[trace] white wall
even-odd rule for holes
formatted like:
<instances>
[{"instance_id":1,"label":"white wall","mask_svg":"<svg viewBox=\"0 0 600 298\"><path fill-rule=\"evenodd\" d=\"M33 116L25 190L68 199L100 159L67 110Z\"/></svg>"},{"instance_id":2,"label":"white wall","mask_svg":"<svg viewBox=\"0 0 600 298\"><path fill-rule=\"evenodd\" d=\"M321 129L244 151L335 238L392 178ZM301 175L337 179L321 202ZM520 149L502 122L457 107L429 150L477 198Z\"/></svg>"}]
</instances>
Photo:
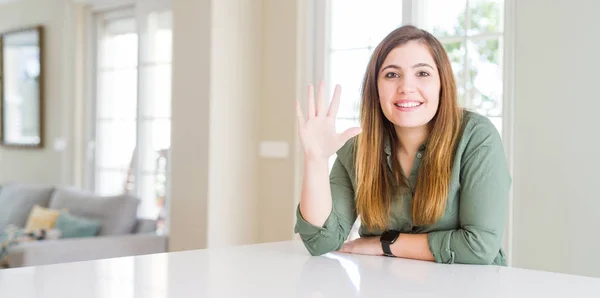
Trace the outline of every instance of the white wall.
<instances>
[{"instance_id":1,"label":"white wall","mask_svg":"<svg viewBox=\"0 0 600 298\"><path fill-rule=\"evenodd\" d=\"M600 236L598 221L600 217L600 193L598 189L600 178L600 135L597 131L600 127L600 97L598 93L600 61L600 20L597 16L600 6L600 2L583 0L569 1L528 0L516 1L515 98L515 127L514 224L514 266L600 277Z\"/></svg>"},{"instance_id":2,"label":"white wall","mask_svg":"<svg viewBox=\"0 0 600 298\"><path fill-rule=\"evenodd\" d=\"M218 0L212 2L212 32L210 105L209 172L209 236L208 247L253 243L258 242L258 178L257 174L258 166L257 142L262 90L263 38L262 14L263 6L262 1L252 0Z\"/></svg>"},{"instance_id":3,"label":"white wall","mask_svg":"<svg viewBox=\"0 0 600 298\"><path fill-rule=\"evenodd\" d=\"M260 215L258 197L258 140L259 118L271 112L261 106L262 91L263 35L263 2L253 0L224 0L206 1L173 1L174 23L174 44L172 130L172 181L170 239L170 250L181 250L259 242L258 228Z\"/></svg>"},{"instance_id":4,"label":"white wall","mask_svg":"<svg viewBox=\"0 0 600 298\"><path fill-rule=\"evenodd\" d=\"M259 174L260 242L291 240L293 236L295 189L295 174L296 122L294 104L298 91L305 88L298 84L300 74L298 65L299 53L298 10L297 1L293 0L264 0L264 41L263 97L260 102L260 125L259 140L276 141L289 143L290 155L288 159L260 159L259 166Z\"/></svg>"},{"instance_id":5,"label":"white wall","mask_svg":"<svg viewBox=\"0 0 600 298\"><path fill-rule=\"evenodd\" d=\"M201 1L174 1L173 6L173 20L172 109L171 172L170 229L169 250L174 251L207 247L208 239L207 227L208 221L209 145L210 126L211 48L211 26L212 16L210 0Z\"/></svg>"},{"instance_id":6,"label":"white wall","mask_svg":"<svg viewBox=\"0 0 600 298\"><path fill-rule=\"evenodd\" d=\"M67 0L21 0L7 3L0 6L0 33L23 27L37 25L44 25L44 87L43 94L44 116L43 130L45 147L41 149L15 149L0 146L0 184L12 181L22 182L52 184L66 184L72 182L73 170L71 159L73 155L73 122L75 118L73 101L74 61L74 25L75 19L73 15L76 6ZM64 139L67 143L66 151L56 151L53 147L56 138Z\"/></svg>"}]
</instances>

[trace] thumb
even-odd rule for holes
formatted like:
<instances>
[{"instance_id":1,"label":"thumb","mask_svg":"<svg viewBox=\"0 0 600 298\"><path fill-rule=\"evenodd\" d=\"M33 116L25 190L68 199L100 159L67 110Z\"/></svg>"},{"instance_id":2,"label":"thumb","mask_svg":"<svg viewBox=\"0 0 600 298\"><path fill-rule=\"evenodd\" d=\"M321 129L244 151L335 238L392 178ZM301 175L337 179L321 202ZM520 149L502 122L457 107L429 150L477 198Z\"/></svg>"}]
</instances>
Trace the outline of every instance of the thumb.
<instances>
[{"instance_id":1,"label":"thumb","mask_svg":"<svg viewBox=\"0 0 600 298\"><path fill-rule=\"evenodd\" d=\"M342 133L342 138L344 141L345 142L352 138L353 137L361 133L362 131L363 130L359 127L354 127L348 129Z\"/></svg>"}]
</instances>

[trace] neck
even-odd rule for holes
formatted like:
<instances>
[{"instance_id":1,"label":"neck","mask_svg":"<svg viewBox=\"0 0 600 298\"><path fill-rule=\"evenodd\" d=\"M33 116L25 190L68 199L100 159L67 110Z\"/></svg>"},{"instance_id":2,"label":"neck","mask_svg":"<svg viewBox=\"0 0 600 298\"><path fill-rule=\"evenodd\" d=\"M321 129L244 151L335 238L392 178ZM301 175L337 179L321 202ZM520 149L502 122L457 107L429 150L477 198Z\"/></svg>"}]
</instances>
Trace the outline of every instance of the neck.
<instances>
[{"instance_id":1,"label":"neck","mask_svg":"<svg viewBox=\"0 0 600 298\"><path fill-rule=\"evenodd\" d=\"M417 152L419 148L427 139L429 135L429 130L427 126L420 126L422 127L411 128L395 127L396 134L398 138L399 146L400 153L404 154L413 155Z\"/></svg>"}]
</instances>

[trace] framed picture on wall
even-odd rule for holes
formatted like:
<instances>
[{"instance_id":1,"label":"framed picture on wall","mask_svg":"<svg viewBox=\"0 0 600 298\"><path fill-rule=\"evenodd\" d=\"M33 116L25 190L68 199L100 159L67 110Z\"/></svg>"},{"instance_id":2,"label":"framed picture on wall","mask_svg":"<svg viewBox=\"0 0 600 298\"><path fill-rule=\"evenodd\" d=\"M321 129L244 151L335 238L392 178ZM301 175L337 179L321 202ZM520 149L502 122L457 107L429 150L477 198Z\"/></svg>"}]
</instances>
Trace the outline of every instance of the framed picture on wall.
<instances>
[{"instance_id":1,"label":"framed picture on wall","mask_svg":"<svg viewBox=\"0 0 600 298\"><path fill-rule=\"evenodd\" d=\"M0 142L3 146L31 148L42 148L44 143L43 132L43 37L43 26L35 26L1 33L0 38Z\"/></svg>"}]
</instances>

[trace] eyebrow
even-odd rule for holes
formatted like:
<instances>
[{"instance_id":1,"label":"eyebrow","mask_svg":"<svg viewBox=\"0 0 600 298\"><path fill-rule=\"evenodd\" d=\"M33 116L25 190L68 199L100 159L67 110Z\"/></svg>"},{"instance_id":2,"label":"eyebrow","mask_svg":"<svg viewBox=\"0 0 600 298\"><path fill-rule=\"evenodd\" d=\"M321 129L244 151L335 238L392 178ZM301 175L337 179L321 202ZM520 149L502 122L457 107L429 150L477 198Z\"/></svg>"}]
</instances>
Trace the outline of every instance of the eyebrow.
<instances>
[{"instance_id":1,"label":"eyebrow","mask_svg":"<svg viewBox=\"0 0 600 298\"><path fill-rule=\"evenodd\" d=\"M414 65L413 64L412 68L424 67L428 67L432 69L433 70L435 70L432 66L426 63L418 63ZM383 68L381 71L382 72L389 68L400 69L402 68L398 66L393 64L390 64Z\"/></svg>"}]
</instances>

